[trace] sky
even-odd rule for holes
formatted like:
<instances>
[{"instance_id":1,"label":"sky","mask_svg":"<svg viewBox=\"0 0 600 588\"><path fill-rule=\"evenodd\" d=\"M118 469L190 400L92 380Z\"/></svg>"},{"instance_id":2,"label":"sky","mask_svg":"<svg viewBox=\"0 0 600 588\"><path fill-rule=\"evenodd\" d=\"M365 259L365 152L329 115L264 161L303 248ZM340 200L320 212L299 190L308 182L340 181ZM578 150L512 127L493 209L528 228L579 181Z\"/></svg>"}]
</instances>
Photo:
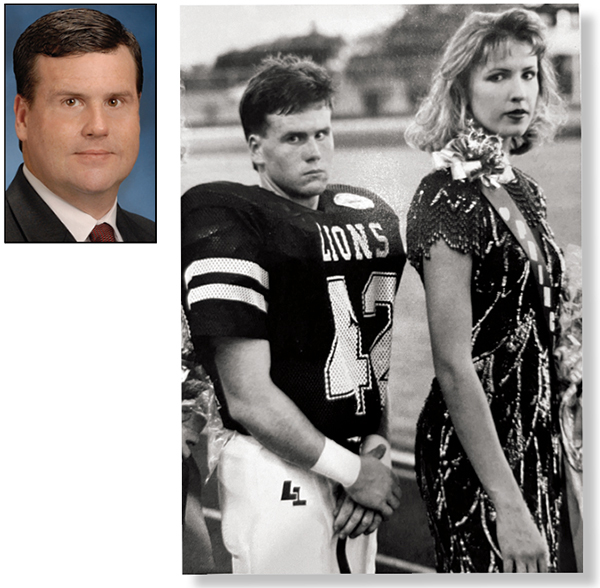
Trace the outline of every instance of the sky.
<instances>
[{"instance_id":1,"label":"sky","mask_svg":"<svg viewBox=\"0 0 600 588\"><path fill-rule=\"evenodd\" d=\"M285 36L297 36L307 34L312 30L312 23L315 23L319 32L327 35L342 35L347 41L385 28L400 18L403 12L402 5L248 5L225 6L182 6L180 11L181 23L181 65L184 69L198 63L212 65L218 55L233 49L244 49ZM222 26L214 25L222 22Z\"/></svg>"}]
</instances>

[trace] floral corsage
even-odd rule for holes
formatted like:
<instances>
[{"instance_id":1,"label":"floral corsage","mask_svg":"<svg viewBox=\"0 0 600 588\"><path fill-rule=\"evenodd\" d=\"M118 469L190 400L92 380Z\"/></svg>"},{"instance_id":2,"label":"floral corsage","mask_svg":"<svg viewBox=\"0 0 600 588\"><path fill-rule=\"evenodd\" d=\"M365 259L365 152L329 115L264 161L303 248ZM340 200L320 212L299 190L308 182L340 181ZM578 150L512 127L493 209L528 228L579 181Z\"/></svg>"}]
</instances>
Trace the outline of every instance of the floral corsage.
<instances>
[{"instance_id":1,"label":"floral corsage","mask_svg":"<svg viewBox=\"0 0 600 588\"><path fill-rule=\"evenodd\" d=\"M469 121L467 130L446 144L443 149L432 153L435 169L442 169L450 168L453 180L467 180L472 182L479 179L486 186L495 188L514 179L512 169L502 149L502 138L498 135L489 135L482 130L475 127L473 122Z\"/></svg>"}]
</instances>

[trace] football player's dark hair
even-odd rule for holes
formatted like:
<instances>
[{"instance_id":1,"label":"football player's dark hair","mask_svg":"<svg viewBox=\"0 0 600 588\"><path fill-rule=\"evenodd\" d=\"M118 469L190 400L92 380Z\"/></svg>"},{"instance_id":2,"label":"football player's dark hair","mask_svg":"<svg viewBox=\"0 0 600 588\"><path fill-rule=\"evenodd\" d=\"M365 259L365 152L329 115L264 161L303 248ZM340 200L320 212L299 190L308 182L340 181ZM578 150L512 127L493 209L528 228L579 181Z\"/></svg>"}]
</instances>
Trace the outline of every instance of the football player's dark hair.
<instances>
[{"instance_id":1,"label":"football player's dark hair","mask_svg":"<svg viewBox=\"0 0 600 588\"><path fill-rule=\"evenodd\" d=\"M57 57L99 52L112 52L122 45L128 48L136 64L136 80L137 90L141 95L143 82L143 73L141 49L134 35L129 31L115 18L96 10L83 8L73 8L52 12L41 17L29 26L20 36L13 51L13 65L17 86L17 92L28 102L34 101L37 79L35 66L38 55Z\"/></svg>"},{"instance_id":2,"label":"football player's dark hair","mask_svg":"<svg viewBox=\"0 0 600 588\"><path fill-rule=\"evenodd\" d=\"M324 103L331 109L333 105L334 85L332 78L325 68L308 59L292 55L269 57L262 61L257 72L250 80L240 101L239 112L246 139L252 134L264 134L267 114L287 115L299 112L316 103Z\"/></svg>"}]
</instances>

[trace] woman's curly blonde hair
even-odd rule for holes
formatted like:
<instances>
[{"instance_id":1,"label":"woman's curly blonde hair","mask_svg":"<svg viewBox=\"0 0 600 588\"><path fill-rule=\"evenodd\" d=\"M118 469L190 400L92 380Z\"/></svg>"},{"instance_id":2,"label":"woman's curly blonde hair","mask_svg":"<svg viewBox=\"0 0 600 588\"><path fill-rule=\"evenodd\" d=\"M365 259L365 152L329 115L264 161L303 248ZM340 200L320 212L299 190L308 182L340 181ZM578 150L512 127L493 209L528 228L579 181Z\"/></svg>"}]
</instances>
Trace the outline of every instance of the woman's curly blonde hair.
<instances>
[{"instance_id":1,"label":"woman's curly blonde hair","mask_svg":"<svg viewBox=\"0 0 600 588\"><path fill-rule=\"evenodd\" d=\"M498 51L506 50L510 42L529 43L533 53L538 59L539 96L532 121L527 131L522 137L513 138L510 153L524 153L536 145L553 138L560 125L564 122L564 103L558 92L554 70L547 54L546 27L538 15L533 11L517 8L498 13L473 12L466 19L447 44L440 65L434 74L430 91L420 106L414 120L405 131L405 139L410 146L426 151L435 151L443 148L446 143L467 129L469 119L473 118L470 108L469 85L471 72Z\"/></svg>"}]
</instances>

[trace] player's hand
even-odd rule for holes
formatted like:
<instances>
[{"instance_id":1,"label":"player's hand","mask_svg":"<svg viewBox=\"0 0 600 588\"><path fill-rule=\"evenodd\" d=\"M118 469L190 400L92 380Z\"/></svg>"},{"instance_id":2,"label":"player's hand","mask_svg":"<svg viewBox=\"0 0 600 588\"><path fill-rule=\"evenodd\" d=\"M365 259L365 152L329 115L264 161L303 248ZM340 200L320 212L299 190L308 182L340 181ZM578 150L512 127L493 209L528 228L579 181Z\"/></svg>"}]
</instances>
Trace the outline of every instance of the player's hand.
<instances>
[{"instance_id":1,"label":"player's hand","mask_svg":"<svg viewBox=\"0 0 600 588\"><path fill-rule=\"evenodd\" d=\"M366 454L361 456L361 467L358 478L354 484L346 489L350 497L356 502L362 506L379 512L385 520L389 519L400 503L401 492L398 479L393 470L382 464L379 460L385 454L386 448L382 443Z\"/></svg>"},{"instance_id":2,"label":"player's hand","mask_svg":"<svg viewBox=\"0 0 600 588\"><path fill-rule=\"evenodd\" d=\"M370 434L365 437L362 442L359 453L362 455L366 455L375 448L383 444L386 449L384 455L378 458L380 461L389 468L392 468L392 464L391 447L386 438L378 434Z\"/></svg>"},{"instance_id":3,"label":"player's hand","mask_svg":"<svg viewBox=\"0 0 600 588\"><path fill-rule=\"evenodd\" d=\"M352 500L340 485L337 494L336 506L333 513L334 517L334 533L339 533L340 538L344 539L345 537L355 538L362 534L368 535L374 532L379 526L383 519L379 513L370 509L366 509Z\"/></svg>"},{"instance_id":4,"label":"player's hand","mask_svg":"<svg viewBox=\"0 0 600 588\"><path fill-rule=\"evenodd\" d=\"M546 573L548 569L548 551L546 543L536 526L524 502L520 500L504 506L496 507L497 513L497 520L496 525L498 542L502 556L504 573Z\"/></svg>"}]
</instances>

